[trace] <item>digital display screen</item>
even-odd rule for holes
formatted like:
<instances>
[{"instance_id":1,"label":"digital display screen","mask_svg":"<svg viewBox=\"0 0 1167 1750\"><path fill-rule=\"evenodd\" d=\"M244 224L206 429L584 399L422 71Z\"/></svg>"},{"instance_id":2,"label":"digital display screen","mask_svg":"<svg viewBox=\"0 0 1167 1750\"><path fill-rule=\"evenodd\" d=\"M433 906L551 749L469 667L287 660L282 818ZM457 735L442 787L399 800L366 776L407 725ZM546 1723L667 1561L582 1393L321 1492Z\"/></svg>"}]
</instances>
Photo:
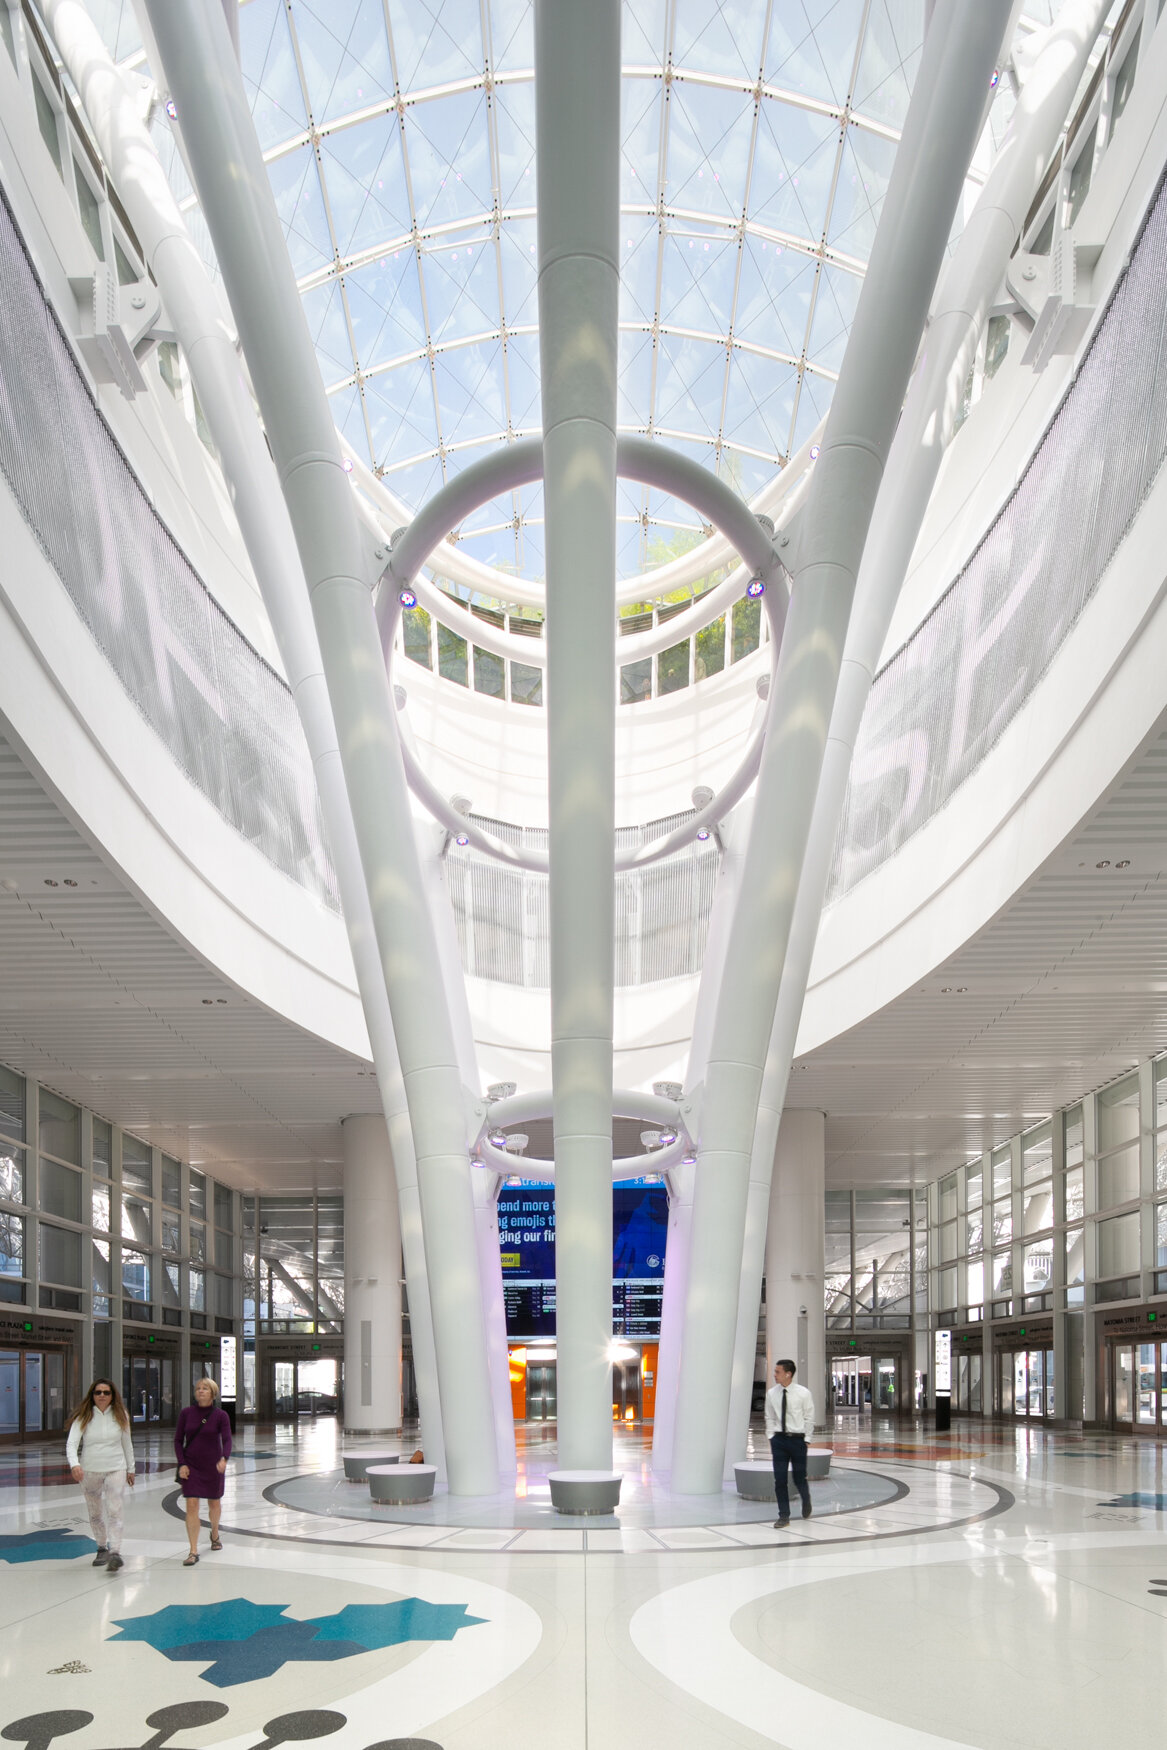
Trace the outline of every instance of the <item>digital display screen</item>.
<instances>
[{"instance_id":1,"label":"digital display screen","mask_svg":"<svg viewBox=\"0 0 1167 1750\"><path fill-rule=\"evenodd\" d=\"M511 1340L555 1337L555 1209L553 1185L533 1183L502 1187L498 1202L499 1235L507 1335ZM654 1341L659 1338L667 1224L667 1195L664 1185L630 1182L613 1187L613 1336Z\"/></svg>"}]
</instances>

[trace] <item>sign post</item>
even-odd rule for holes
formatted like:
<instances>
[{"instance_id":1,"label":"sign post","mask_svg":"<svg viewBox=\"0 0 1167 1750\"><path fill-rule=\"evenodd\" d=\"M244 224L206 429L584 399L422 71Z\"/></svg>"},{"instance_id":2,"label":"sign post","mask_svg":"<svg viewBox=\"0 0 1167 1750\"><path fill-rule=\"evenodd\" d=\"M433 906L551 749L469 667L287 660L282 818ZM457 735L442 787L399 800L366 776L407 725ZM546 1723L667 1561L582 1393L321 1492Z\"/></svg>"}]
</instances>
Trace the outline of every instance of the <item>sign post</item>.
<instances>
[{"instance_id":1,"label":"sign post","mask_svg":"<svg viewBox=\"0 0 1167 1750\"><path fill-rule=\"evenodd\" d=\"M951 1424L951 1331L939 1329L935 1334L934 1365L934 1387L936 1411L935 1427L937 1432L949 1432Z\"/></svg>"},{"instance_id":2,"label":"sign post","mask_svg":"<svg viewBox=\"0 0 1167 1750\"><path fill-rule=\"evenodd\" d=\"M236 1429L237 1386L237 1339L232 1335L223 1335L220 1339L220 1401L229 1418L233 1436Z\"/></svg>"}]
</instances>

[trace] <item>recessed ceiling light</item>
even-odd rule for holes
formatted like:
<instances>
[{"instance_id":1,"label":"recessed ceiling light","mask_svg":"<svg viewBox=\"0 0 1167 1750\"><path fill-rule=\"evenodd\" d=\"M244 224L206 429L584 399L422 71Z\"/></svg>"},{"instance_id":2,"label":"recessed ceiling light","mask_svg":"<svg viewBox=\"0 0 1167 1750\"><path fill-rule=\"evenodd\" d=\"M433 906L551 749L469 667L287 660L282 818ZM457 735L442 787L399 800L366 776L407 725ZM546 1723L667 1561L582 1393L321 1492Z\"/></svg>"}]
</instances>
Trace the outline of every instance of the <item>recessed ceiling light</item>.
<instances>
[{"instance_id":1,"label":"recessed ceiling light","mask_svg":"<svg viewBox=\"0 0 1167 1750\"><path fill-rule=\"evenodd\" d=\"M1110 867L1110 862L1108 859L1104 859L1096 863L1096 868L1103 869Z\"/></svg>"},{"instance_id":2,"label":"recessed ceiling light","mask_svg":"<svg viewBox=\"0 0 1167 1750\"><path fill-rule=\"evenodd\" d=\"M1130 859L1123 859L1116 862L1115 867L1119 869L1123 869L1130 866Z\"/></svg>"}]
</instances>

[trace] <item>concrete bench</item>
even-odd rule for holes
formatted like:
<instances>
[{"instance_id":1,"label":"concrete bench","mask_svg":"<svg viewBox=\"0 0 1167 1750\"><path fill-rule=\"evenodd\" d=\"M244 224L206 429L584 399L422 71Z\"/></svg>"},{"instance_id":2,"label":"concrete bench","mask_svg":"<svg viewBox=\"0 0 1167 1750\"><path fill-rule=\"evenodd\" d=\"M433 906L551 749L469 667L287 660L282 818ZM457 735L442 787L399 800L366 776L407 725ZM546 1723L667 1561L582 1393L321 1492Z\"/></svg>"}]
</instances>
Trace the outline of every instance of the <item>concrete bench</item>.
<instances>
[{"instance_id":1,"label":"concrete bench","mask_svg":"<svg viewBox=\"0 0 1167 1750\"><path fill-rule=\"evenodd\" d=\"M553 1507L557 1512L570 1515L612 1515L619 1502L622 1478L620 1473L586 1470L563 1470L549 1473L548 1479Z\"/></svg>"},{"instance_id":2,"label":"concrete bench","mask_svg":"<svg viewBox=\"0 0 1167 1750\"><path fill-rule=\"evenodd\" d=\"M737 1492L744 1500L775 1501L773 1465L768 1459L738 1462L734 1468ZM830 1475L831 1449L809 1448L807 1460L807 1481L822 1481Z\"/></svg>"},{"instance_id":3,"label":"concrete bench","mask_svg":"<svg viewBox=\"0 0 1167 1750\"><path fill-rule=\"evenodd\" d=\"M370 1465L365 1473L373 1502L400 1504L415 1504L432 1499L436 1477L436 1465L394 1463L380 1466Z\"/></svg>"},{"instance_id":4,"label":"concrete bench","mask_svg":"<svg viewBox=\"0 0 1167 1750\"><path fill-rule=\"evenodd\" d=\"M343 1459L344 1476L348 1482L365 1482L368 1467L373 1466L382 1467L394 1465L399 1462L399 1454L344 1454Z\"/></svg>"}]
</instances>

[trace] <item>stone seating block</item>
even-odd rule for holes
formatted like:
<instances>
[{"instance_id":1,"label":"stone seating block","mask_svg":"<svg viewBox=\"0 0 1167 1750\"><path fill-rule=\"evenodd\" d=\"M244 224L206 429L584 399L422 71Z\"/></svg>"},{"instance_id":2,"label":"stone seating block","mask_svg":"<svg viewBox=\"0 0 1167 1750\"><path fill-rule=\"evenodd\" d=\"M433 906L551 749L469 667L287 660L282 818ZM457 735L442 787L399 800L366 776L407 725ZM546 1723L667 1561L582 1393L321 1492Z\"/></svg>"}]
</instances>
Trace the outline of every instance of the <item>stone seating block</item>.
<instances>
[{"instance_id":1,"label":"stone seating block","mask_svg":"<svg viewBox=\"0 0 1167 1750\"><path fill-rule=\"evenodd\" d=\"M343 1454L343 1464L345 1479L350 1482L365 1482L368 1466L390 1466L399 1463L399 1454L389 1454L357 1453L359 1454Z\"/></svg>"},{"instance_id":2,"label":"stone seating block","mask_svg":"<svg viewBox=\"0 0 1167 1750\"><path fill-rule=\"evenodd\" d=\"M574 1516L593 1515L611 1515L618 1506L622 1479L620 1473L585 1470L562 1470L549 1473L548 1479L553 1507L557 1512Z\"/></svg>"},{"instance_id":3,"label":"stone seating block","mask_svg":"<svg viewBox=\"0 0 1167 1750\"><path fill-rule=\"evenodd\" d=\"M775 1493L772 1463L768 1459L738 1462L734 1467L737 1492L744 1500L775 1501ZM822 1481L830 1475L831 1449L808 1448L807 1481Z\"/></svg>"},{"instance_id":4,"label":"stone seating block","mask_svg":"<svg viewBox=\"0 0 1167 1750\"><path fill-rule=\"evenodd\" d=\"M436 1477L436 1465L393 1464L378 1466L369 1466L366 1473L372 1501L403 1505L420 1503L432 1499Z\"/></svg>"}]
</instances>

